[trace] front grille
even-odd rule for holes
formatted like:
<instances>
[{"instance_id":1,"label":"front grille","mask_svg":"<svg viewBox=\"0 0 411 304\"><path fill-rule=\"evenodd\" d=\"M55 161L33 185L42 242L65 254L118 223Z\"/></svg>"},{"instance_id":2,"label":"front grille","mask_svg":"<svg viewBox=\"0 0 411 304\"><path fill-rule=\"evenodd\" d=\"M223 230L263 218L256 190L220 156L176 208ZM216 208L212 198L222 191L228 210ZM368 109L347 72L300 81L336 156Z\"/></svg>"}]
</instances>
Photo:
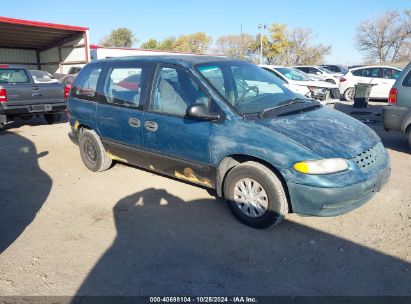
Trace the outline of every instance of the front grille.
<instances>
[{"instance_id":1,"label":"front grille","mask_svg":"<svg viewBox=\"0 0 411 304\"><path fill-rule=\"evenodd\" d=\"M386 158L386 152L384 147L382 143L380 142L372 148L369 149L359 154L353 159L357 164L362 171L365 172L369 172L381 166L384 162Z\"/></svg>"}]
</instances>

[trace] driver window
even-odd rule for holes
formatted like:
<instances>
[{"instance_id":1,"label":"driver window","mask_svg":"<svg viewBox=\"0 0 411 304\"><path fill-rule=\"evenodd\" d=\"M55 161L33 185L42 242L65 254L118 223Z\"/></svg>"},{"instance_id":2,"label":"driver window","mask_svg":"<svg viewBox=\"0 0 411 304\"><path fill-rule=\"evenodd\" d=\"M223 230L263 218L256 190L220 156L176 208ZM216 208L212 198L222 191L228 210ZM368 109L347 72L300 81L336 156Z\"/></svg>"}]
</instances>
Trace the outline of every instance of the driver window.
<instances>
[{"instance_id":1,"label":"driver window","mask_svg":"<svg viewBox=\"0 0 411 304\"><path fill-rule=\"evenodd\" d=\"M180 68L176 68L162 67L159 72L155 87L153 93L153 99L150 107L151 111L172 115L184 117L186 113L187 107L192 104L198 103L202 103L209 107L210 99L188 72Z\"/></svg>"}]
</instances>

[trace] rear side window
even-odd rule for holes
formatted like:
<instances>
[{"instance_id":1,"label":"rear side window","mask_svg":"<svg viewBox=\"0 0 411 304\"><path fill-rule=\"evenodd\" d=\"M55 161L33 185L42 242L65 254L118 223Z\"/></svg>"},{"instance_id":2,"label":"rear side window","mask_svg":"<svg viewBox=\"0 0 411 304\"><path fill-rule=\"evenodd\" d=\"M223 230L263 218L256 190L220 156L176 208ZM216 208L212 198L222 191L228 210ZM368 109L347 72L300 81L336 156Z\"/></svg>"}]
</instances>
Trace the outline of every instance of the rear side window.
<instances>
[{"instance_id":1,"label":"rear side window","mask_svg":"<svg viewBox=\"0 0 411 304\"><path fill-rule=\"evenodd\" d=\"M4 83L8 84L9 83L29 83L30 81L29 77L24 69L0 69L0 84Z\"/></svg>"},{"instance_id":2,"label":"rear side window","mask_svg":"<svg viewBox=\"0 0 411 304\"><path fill-rule=\"evenodd\" d=\"M143 78L146 68L142 66L138 66L129 63L128 65L116 66L109 69L108 76L104 88L104 94L108 103L124 106L133 107L137 107L142 106L143 102L142 93L143 92L142 88Z\"/></svg>"},{"instance_id":3,"label":"rear side window","mask_svg":"<svg viewBox=\"0 0 411 304\"><path fill-rule=\"evenodd\" d=\"M411 87L411 69L405 77L403 81L402 85L407 87Z\"/></svg>"},{"instance_id":4,"label":"rear side window","mask_svg":"<svg viewBox=\"0 0 411 304\"><path fill-rule=\"evenodd\" d=\"M85 67L77 77L74 83L74 86L71 91L71 96L77 98L91 101L95 100L98 80L102 70L102 67L99 65L91 65Z\"/></svg>"},{"instance_id":5,"label":"rear side window","mask_svg":"<svg viewBox=\"0 0 411 304\"><path fill-rule=\"evenodd\" d=\"M380 74L381 69L379 68L367 68L363 70L363 72L362 76L364 77L377 78L381 78L381 72Z\"/></svg>"},{"instance_id":6,"label":"rear side window","mask_svg":"<svg viewBox=\"0 0 411 304\"><path fill-rule=\"evenodd\" d=\"M358 76L361 77L364 70L365 69L358 69L360 70L356 70L351 72L354 76Z\"/></svg>"}]
</instances>

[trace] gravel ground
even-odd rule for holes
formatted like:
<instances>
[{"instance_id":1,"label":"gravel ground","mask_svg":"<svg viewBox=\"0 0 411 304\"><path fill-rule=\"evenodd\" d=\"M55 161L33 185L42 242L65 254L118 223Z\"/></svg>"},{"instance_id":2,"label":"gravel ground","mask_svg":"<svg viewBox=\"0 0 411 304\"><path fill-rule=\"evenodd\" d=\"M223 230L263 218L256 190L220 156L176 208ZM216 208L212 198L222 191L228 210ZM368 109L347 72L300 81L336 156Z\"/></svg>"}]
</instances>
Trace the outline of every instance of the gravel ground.
<instances>
[{"instance_id":1,"label":"gravel ground","mask_svg":"<svg viewBox=\"0 0 411 304\"><path fill-rule=\"evenodd\" d=\"M302 217L291 213L280 226L269 230L256 230L243 225L233 218L223 202L216 199L204 189L120 164L105 172L97 174L88 171L81 161L78 149L68 138L69 127L66 122L50 126L35 119L26 124L13 122L0 136L0 295L188 295L192 294L213 295L411 295L411 152L404 134L383 132L380 120L381 103L371 103L366 113L354 113L357 118L363 119L378 132L389 151L392 163L392 175L388 186L367 204L351 213L331 218ZM339 102L335 108L351 113L355 110L349 105Z\"/></svg>"}]
</instances>

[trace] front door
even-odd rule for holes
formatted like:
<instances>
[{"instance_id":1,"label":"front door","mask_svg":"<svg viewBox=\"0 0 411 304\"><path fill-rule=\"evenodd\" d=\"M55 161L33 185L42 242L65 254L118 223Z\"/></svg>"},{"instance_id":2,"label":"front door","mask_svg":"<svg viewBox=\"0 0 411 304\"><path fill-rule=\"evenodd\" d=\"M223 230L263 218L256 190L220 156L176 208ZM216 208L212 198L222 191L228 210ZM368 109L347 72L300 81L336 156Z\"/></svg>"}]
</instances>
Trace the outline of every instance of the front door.
<instances>
[{"instance_id":1,"label":"front door","mask_svg":"<svg viewBox=\"0 0 411 304\"><path fill-rule=\"evenodd\" d=\"M185 118L188 105L196 103L203 103L210 107L210 99L203 89L187 70L179 67L162 65L158 68L153 86L151 99L144 115L143 131L144 145L149 154L149 168L182 179L207 186L212 186L212 170L209 166L210 160L210 138L212 123L208 121L193 120Z\"/></svg>"}]
</instances>

